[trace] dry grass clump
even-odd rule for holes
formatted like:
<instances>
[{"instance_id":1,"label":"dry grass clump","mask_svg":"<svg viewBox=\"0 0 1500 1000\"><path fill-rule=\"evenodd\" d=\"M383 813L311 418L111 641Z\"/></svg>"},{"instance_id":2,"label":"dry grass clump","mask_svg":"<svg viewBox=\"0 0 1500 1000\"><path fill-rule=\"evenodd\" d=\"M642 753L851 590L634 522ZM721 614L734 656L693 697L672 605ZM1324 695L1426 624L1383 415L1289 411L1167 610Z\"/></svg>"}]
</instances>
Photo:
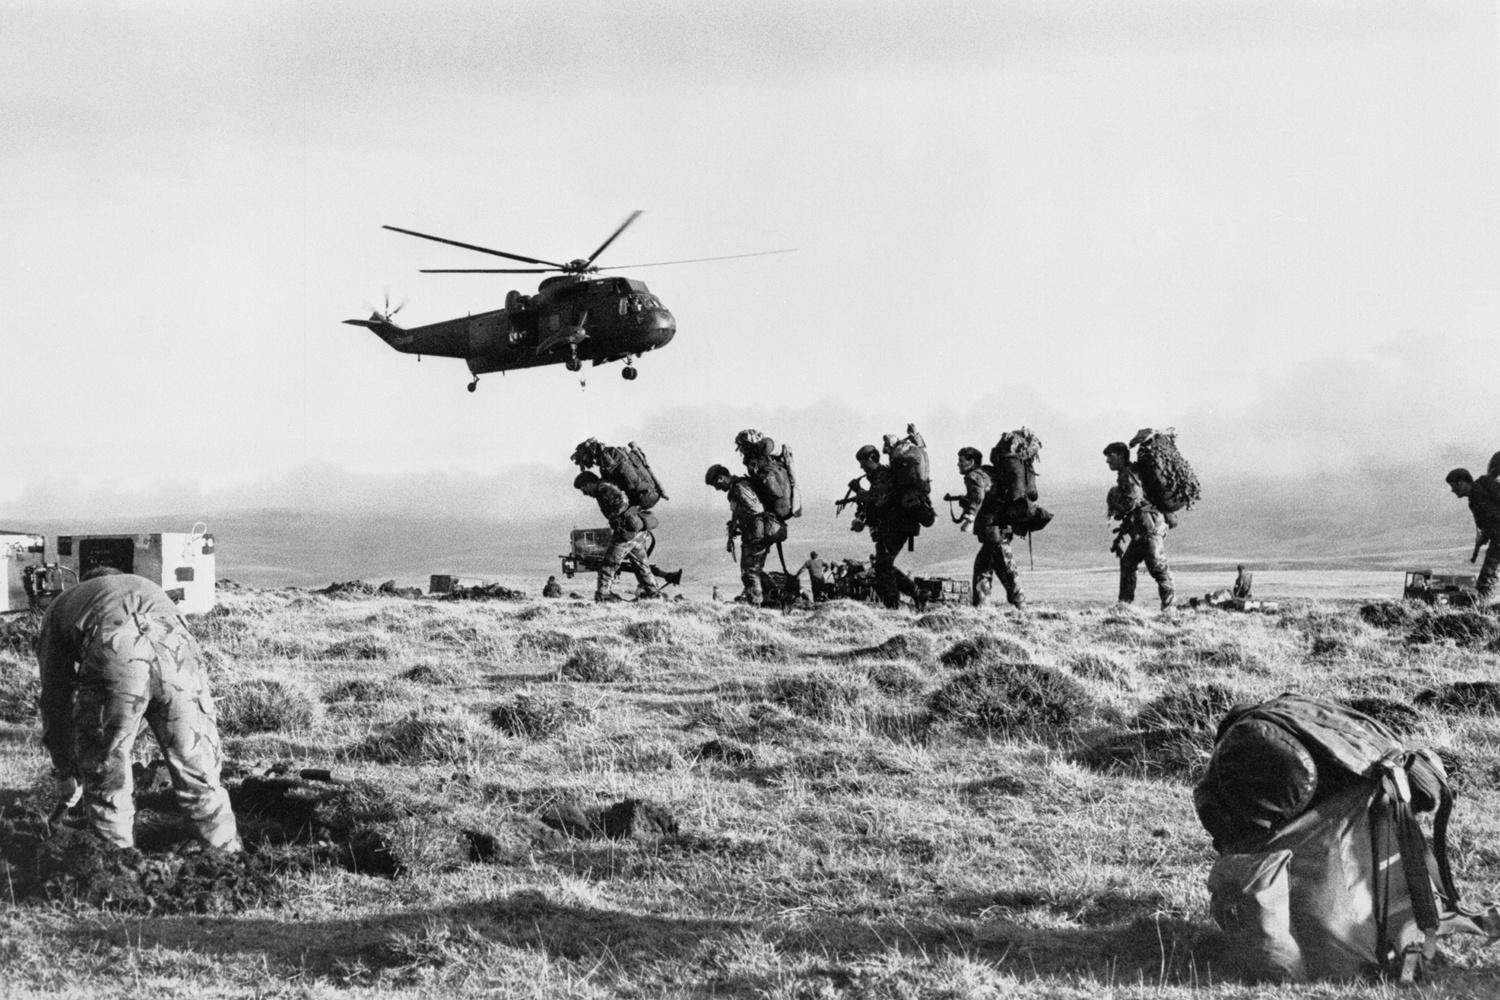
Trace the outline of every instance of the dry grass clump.
<instances>
[{"instance_id":1,"label":"dry grass clump","mask_svg":"<svg viewBox=\"0 0 1500 1000\"><path fill-rule=\"evenodd\" d=\"M1132 679L1129 668L1116 657L1104 651L1087 649L1076 652L1069 657L1067 665L1073 673L1082 678L1113 684L1129 685Z\"/></svg>"},{"instance_id":2,"label":"dry grass clump","mask_svg":"<svg viewBox=\"0 0 1500 1000\"><path fill-rule=\"evenodd\" d=\"M567 654L571 652L579 640L571 634L551 629L539 629L532 631L527 631L518 638L516 644L517 653L521 656Z\"/></svg>"},{"instance_id":3,"label":"dry grass clump","mask_svg":"<svg viewBox=\"0 0 1500 1000\"><path fill-rule=\"evenodd\" d=\"M587 707L568 700L527 692L519 692L506 702L494 707L489 714L489 720L497 728L508 735L533 740L541 740L556 734L569 726L586 723L592 718L592 713Z\"/></svg>"},{"instance_id":4,"label":"dry grass clump","mask_svg":"<svg viewBox=\"0 0 1500 1000\"><path fill-rule=\"evenodd\" d=\"M413 683L444 687L462 686L469 680L462 669L446 662L427 662L417 664L397 674L397 679Z\"/></svg>"},{"instance_id":5,"label":"dry grass clump","mask_svg":"<svg viewBox=\"0 0 1500 1000\"><path fill-rule=\"evenodd\" d=\"M1228 686L1210 683L1188 685L1169 689L1142 709L1125 730L1113 732L1093 742L1074 756L1079 763L1100 771L1167 777L1194 777L1202 771L1211 755L1218 723L1230 707L1245 700Z\"/></svg>"},{"instance_id":6,"label":"dry grass clump","mask_svg":"<svg viewBox=\"0 0 1500 1000\"><path fill-rule=\"evenodd\" d=\"M1084 688L1073 678L1053 668L1026 662L987 662L966 669L934 691L927 700L927 708L933 722L948 724L966 732L988 734L1009 732L1013 730L1036 730L1044 727L1069 728L1096 713L1097 705Z\"/></svg>"},{"instance_id":7,"label":"dry grass clump","mask_svg":"<svg viewBox=\"0 0 1500 1000\"><path fill-rule=\"evenodd\" d=\"M637 667L629 651L614 645L586 639L577 645L559 670L559 676L566 679L589 683L609 683L635 679Z\"/></svg>"},{"instance_id":8,"label":"dry grass clump","mask_svg":"<svg viewBox=\"0 0 1500 1000\"><path fill-rule=\"evenodd\" d=\"M885 630L885 619L870 604L843 599L839 599L815 605L812 614L805 619L805 630L815 630L822 635L832 637L851 637L867 641ZM804 632L804 626L796 628L799 633Z\"/></svg>"},{"instance_id":9,"label":"dry grass clump","mask_svg":"<svg viewBox=\"0 0 1500 1000\"><path fill-rule=\"evenodd\" d=\"M1457 681L1434 688L1421 691L1412 699L1415 705L1445 713L1458 713L1488 715L1500 715L1500 685L1492 681Z\"/></svg>"},{"instance_id":10,"label":"dry grass clump","mask_svg":"<svg viewBox=\"0 0 1500 1000\"><path fill-rule=\"evenodd\" d=\"M1188 729L1213 733L1220 721L1234 705L1252 700L1229 686L1218 683L1192 683L1169 688L1141 709L1132 723L1133 728L1164 731L1178 729Z\"/></svg>"},{"instance_id":11,"label":"dry grass clump","mask_svg":"<svg viewBox=\"0 0 1500 1000\"><path fill-rule=\"evenodd\" d=\"M224 735L238 736L264 732L304 732L312 727L318 717L318 704L308 692L297 686L272 678L253 678L231 682L216 695L219 729Z\"/></svg>"},{"instance_id":12,"label":"dry grass clump","mask_svg":"<svg viewBox=\"0 0 1500 1000\"><path fill-rule=\"evenodd\" d=\"M766 685L766 697L773 703L784 707L800 716L823 721L848 721L860 700L862 686L848 679L827 674L815 674L775 677Z\"/></svg>"},{"instance_id":13,"label":"dry grass clump","mask_svg":"<svg viewBox=\"0 0 1500 1000\"><path fill-rule=\"evenodd\" d=\"M1358 612L1361 619L1372 626L1388 630L1404 629L1410 626L1417 616L1411 607L1401 602L1377 602L1362 606Z\"/></svg>"},{"instance_id":14,"label":"dry grass clump","mask_svg":"<svg viewBox=\"0 0 1500 1000\"><path fill-rule=\"evenodd\" d=\"M945 608L924 614L914 622L915 627L932 632L949 632L958 630L969 623L969 616L955 608Z\"/></svg>"},{"instance_id":15,"label":"dry grass clump","mask_svg":"<svg viewBox=\"0 0 1500 1000\"><path fill-rule=\"evenodd\" d=\"M938 660L946 667L960 669L991 661L1002 661L1012 663L1029 663L1033 661L1032 651L1024 644L1008 636L989 634L982 634L960 640L941 654Z\"/></svg>"},{"instance_id":16,"label":"dry grass clump","mask_svg":"<svg viewBox=\"0 0 1500 1000\"><path fill-rule=\"evenodd\" d=\"M0 721L15 723L25 723L36 719L39 714L38 700L40 693L40 686L36 670L24 667L8 657L0 660Z\"/></svg>"},{"instance_id":17,"label":"dry grass clump","mask_svg":"<svg viewBox=\"0 0 1500 1000\"><path fill-rule=\"evenodd\" d=\"M1349 699L1345 701L1348 706L1373 718L1389 727L1399 735L1410 735L1421 729L1425 721L1421 712L1408 703L1375 696L1363 696Z\"/></svg>"},{"instance_id":18,"label":"dry grass clump","mask_svg":"<svg viewBox=\"0 0 1500 1000\"><path fill-rule=\"evenodd\" d=\"M932 637L924 633L902 632L891 637L878 645L856 649L847 654L850 657L895 660L929 661L934 657L936 642Z\"/></svg>"},{"instance_id":19,"label":"dry grass clump","mask_svg":"<svg viewBox=\"0 0 1500 1000\"><path fill-rule=\"evenodd\" d=\"M912 666L900 661L887 661L873 664L867 667L865 673L870 685L882 693L892 697L905 697L919 693L925 686L925 676Z\"/></svg>"},{"instance_id":20,"label":"dry grass clump","mask_svg":"<svg viewBox=\"0 0 1500 1000\"><path fill-rule=\"evenodd\" d=\"M435 764L467 764L492 746L492 742L470 717L460 711L423 706L383 726L348 751L350 756L382 763L406 765Z\"/></svg>"},{"instance_id":21,"label":"dry grass clump","mask_svg":"<svg viewBox=\"0 0 1500 1000\"><path fill-rule=\"evenodd\" d=\"M1462 647L1491 644L1500 638L1500 623L1485 613L1474 610L1463 610L1426 615L1416 621L1407 638L1408 643L1421 644L1450 640Z\"/></svg>"},{"instance_id":22,"label":"dry grass clump","mask_svg":"<svg viewBox=\"0 0 1500 1000\"><path fill-rule=\"evenodd\" d=\"M372 634L357 634L324 646L316 655L317 660L334 660L383 661L392 659L394 654L390 645L383 637Z\"/></svg>"},{"instance_id":23,"label":"dry grass clump","mask_svg":"<svg viewBox=\"0 0 1500 1000\"><path fill-rule=\"evenodd\" d=\"M383 701L397 696L402 692L389 682L368 678L356 678L338 684L323 693L321 700L326 704L351 703L367 703Z\"/></svg>"},{"instance_id":24,"label":"dry grass clump","mask_svg":"<svg viewBox=\"0 0 1500 1000\"><path fill-rule=\"evenodd\" d=\"M41 613L26 612L17 615L0 619L0 651L8 651L24 662L34 656L34 648L40 632Z\"/></svg>"}]
</instances>

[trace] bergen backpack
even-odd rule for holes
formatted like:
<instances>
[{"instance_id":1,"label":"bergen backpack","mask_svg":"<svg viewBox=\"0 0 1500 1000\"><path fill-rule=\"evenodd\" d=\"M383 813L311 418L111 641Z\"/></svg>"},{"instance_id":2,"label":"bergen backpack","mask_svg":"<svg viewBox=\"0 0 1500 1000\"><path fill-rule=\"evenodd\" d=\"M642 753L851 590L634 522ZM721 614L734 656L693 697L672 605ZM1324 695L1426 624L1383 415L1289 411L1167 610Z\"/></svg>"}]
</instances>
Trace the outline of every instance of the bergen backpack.
<instances>
[{"instance_id":1,"label":"bergen backpack","mask_svg":"<svg viewBox=\"0 0 1500 1000\"><path fill-rule=\"evenodd\" d=\"M989 521L994 524L1010 527L1015 535L1025 536L1045 528L1052 519L1053 514L1037 504L1039 498L1037 466L1042 443L1035 433L1024 426L1016 430L1004 432L990 453L991 465L986 468L993 486L985 501Z\"/></svg>"},{"instance_id":2,"label":"bergen backpack","mask_svg":"<svg viewBox=\"0 0 1500 1000\"><path fill-rule=\"evenodd\" d=\"M891 480L895 497L904 518L917 530L921 527L931 527L936 521L936 512L931 503L930 463L925 441L910 423L905 436L899 439L888 435L886 449L890 456Z\"/></svg>"},{"instance_id":3,"label":"bergen backpack","mask_svg":"<svg viewBox=\"0 0 1500 1000\"><path fill-rule=\"evenodd\" d=\"M1177 447L1174 427L1163 430L1143 428L1130 440L1129 445L1137 448L1137 456L1132 465L1138 476L1147 499L1164 517L1169 528L1176 526L1178 512L1192 507L1202 497L1199 482L1191 466Z\"/></svg>"},{"instance_id":4,"label":"bergen backpack","mask_svg":"<svg viewBox=\"0 0 1500 1000\"><path fill-rule=\"evenodd\" d=\"M750 460L749 478L755 491L767 510L781 520L802 516L801 502L797 490L791 449L784 444L774 451L767 449Z\"/></svg>"},{"instance_id":5,"label":"bergen backpack","mask_svg":"<svg viewBox=\"0 0 1500 1000\"><path fill-rule=\"evenodd\" d=\"M1235 706L1218 726L1214 752L1194 794L1194 805L1220 854L1208 878L1212 915L1223 930L1229 970L1251 980L1299 981L1384 976L1410 982L1432 961L1440 937L1459 932L1500 937L1500 911L1463 906L1449 867L1446 835L1453 799L1441 760L1430 750L1409 748L1391 729L1367 715L1337 703L1284 694L1261 704ZM1434 813L1430 841L1418 817Z\"/></svg>"},{"instance_id":6,"label":"bergen backpack","mask_svg":"<svg viewBox=\"0 0 1500 1000\"><path fill-rule=\"evenodd\" d=\"M601 478L616 485L625 492L632 505L644 510L650 510L662 499L668 499L647 460L644 453L634 441L625 448L606 446L600 449L598 462Z\"/></svg>"}]
</instances>

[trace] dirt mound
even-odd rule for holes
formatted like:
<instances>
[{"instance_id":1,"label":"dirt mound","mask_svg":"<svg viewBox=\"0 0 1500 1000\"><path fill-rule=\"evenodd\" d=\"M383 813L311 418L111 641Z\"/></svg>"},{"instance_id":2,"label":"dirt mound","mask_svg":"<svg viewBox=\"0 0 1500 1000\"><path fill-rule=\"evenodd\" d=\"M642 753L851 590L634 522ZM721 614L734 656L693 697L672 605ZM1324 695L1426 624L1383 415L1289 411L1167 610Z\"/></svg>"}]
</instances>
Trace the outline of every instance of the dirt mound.
<instances>
[{"instance_id":1,"label":"dirt mound","mask_svg":"<svg viewBox=\"0 0 1500 1000\"><path fill-rule=\"evenodd\" d=\"M528 598L524 592L505 587L496 583L491 583L469 587L458 586L449 592L439 596L438 600L447 601L494 600L519 601L524 600Z\"/></svg>"},{"instance_id":2,"label":"dirt mound","mask_svg":"<svg viewBox=\"0 0 1500 1000\"><path fill-rule=\"evenodd\" d=\"M1443 712L1500 715L1500 684L1490 681L1460 681L1420 692L1413 699L1414 704Z\"/></svg>"},{"instance_id":3,"label":"dirt mound","mask_svg":"<svg viewBox=\"0 0 1500 1000\"><path fill-rule=\"evenodd\" d=\"M165 763L158 761L147 767L136 763L137 847L121 849L105 843L87 831L67 826L51 827L36 805L18 805L0 815L0 874L17 901L43 901L149 913L227 913L258 906L276 906L285 893L283 875L332 864L363 874L394 876L405 870L379 827L402 813L387 791L366 784L336 782L325 770L311 769L294 773L225 777L245 851L234 855L199 848L175 803Z\"/></svg>"},{"instance_id":4,"label":"dirt mound","mask_svg":"<svg viewBox=\"0 0 1500 1000\"><path fill-rule=\"evenodd\" d=\"M544 811L537 816L539 822L570 837L591 838L654 840L678 835L679 826L675 818L664 808L642 800L626 799L604 807L586 808L575 805L560 805Z\"/></svg>"},{"instance_id":5,"label":"dirt mound","mask_svg":"<svg viewBox=\"0 0 1500 1000\"><path fill-rule=\"evenodd\" d=\"M1500 637L1500 623L1482 612L1471 610L1465 610L1428 615L1416 621L1407 638L1409 643L1420 644L1450 640L1461 646L1470 646L1496 642Z\"/></svg>"},{"instance_id":6,"label":"dirt mound","mask_svg":"<svg viewBox=\"0 0 1500 1000\"><path fill-rule=\"evenodd\" d=\"M1397 602L1378 602L1362 606L1359 611L1360 617L1369 624L1375 627L1391 630L1408 627L1416 617L1407 605Z\"/></svg>"}]
</instances>

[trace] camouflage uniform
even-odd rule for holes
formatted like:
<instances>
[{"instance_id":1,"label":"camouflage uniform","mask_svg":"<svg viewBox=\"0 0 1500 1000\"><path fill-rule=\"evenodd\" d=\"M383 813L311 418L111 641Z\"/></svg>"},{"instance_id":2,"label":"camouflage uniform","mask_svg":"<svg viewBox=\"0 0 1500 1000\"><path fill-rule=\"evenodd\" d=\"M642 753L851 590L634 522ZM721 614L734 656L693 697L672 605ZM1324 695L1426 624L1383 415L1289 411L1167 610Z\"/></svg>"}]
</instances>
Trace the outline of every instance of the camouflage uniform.
<instances>
[{"instance_id":1,"label":"camouflage uniform","mask_svg":"<svg viewBox=\"0 0 1500 1000\"><path fill-rule=\"evenodd\" d=\"M611 598L614 581L623 567L635 576L641 592L654 597L656 590L648 565L650 532L640 527L639 515L634 512L624 491L611 483L601 481L597 487L595 498L601 512L607 520L613 532L611 542L597 575L595 600Z\"/></svg>"},{"instance_id":2,"label":"camouflage uniform","mask_svg":"<svg viewBox=\"0 0 1500 1000\"><path fill-rule=\"evenodd\" d=\"M772 540L780 521L766 511L750 480L744 477L733 477L727 494L731 511L730 530L740 538L740 566L743 589L741 597L746 603L760 605L764 598L762 576L767 555L774 544Z\"/></svg>"},{"instance_id":3,"label":"camouflage uniform","mask_svg":"<svg viewBox=\"0 0 1500 1000\"><path fill-rule=\"evenodd\" d=\"M143 718L149 724L164 754L178 802L193 822L198 838L209 847L238 851L240 843L229 798L219 781L221 758L215 710L200 663L199 647L164 590L137 575L113 574L87 580L57 597L44 616L37 645L40 673L43 740L58 773L74 775L81 783L88 824L102 839L121 847L133 846L134 806L131 752Z\"/></svg>"},{"instance_id":4,"label":"camouflage uniform","mask_svg":"<svg viewBox=\"0 0 1500 1000\"><path fill-rule=\"evenodd\" d=\"M898 555L921 530L907 515L900 504L900 495L893 482L893 473L889 466L881 465L864 474L870 485L858 493L861 515L867 524L875 546L874 583L875 592L885 607L893 609L900 607L900 594L909 595L918 606L924 603L911 578L895 565Z\"/></svg>"},{"instance_id":5,"label":"camouflage uniform","mask_svg":"<svg viewBox=\"0 0 1500 1000\"><path fill-rule=\"evenodd\" d=\"M1120 520L1123 532L1131 537L1120 558L1119 602L1132 603L1135 596L1137 570L1143 562L1150 576L1156 581L1162 608L1170 607L1175 597L1173 580L1164 550L1166 524L1162 514L1147 500L1138 474L1128 464L1117 472L1117 485L1109 494L1109 514Z\"/></svg>"},{"instance_id":6,"label":"camouflage uniform","mask_svg":"<svg viewBox=\"0 0 1500 1000\"><path fill-rule=\"evenodd\" d=\"M1487 541L1484 559L1476 583L1476 589L1481 603L1488 603L1493 599L1496 582L1500 574L1500 482L1494 473L1488 473L1475 479L1467 499L1478 531L1484 534ZM1491 465L1495 465L1497 460L1491 459Z\"/></svg>"},{"instance_id":7,"label":"camouflage uniform","mask_svg":"<svg viewBox=\"0 0 1500 1000\"><path fill-rule=\"evenodd\" d=\"M998 578L1006 593L1008 602L1018 608L1025 605L1025 597L1020 587L1010 546L1014 536L1010 525L1004 522L1002 508L1007 498L1002 495L1002 485L994 480L982 467L976 465L964 475L966 491L961 507L964 521L972 523L980 546L973 565L971 584L971 601L976 608L988 602L992 591L991 575Z\"/></svg>"}]
</instances>

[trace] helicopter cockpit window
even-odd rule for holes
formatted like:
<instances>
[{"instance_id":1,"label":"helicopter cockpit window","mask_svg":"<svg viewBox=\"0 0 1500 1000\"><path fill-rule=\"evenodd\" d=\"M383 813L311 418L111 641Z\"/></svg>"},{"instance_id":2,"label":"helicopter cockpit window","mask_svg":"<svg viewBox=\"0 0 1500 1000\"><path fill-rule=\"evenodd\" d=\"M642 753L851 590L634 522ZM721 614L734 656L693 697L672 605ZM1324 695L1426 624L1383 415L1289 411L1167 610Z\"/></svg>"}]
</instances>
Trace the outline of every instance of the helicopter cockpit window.
<instances>
[{"instance_id":1,"label":"helicopter cockpit window","mask_svg":"<svg viewBox=\"0 0 1500 1000\"><path fill-rule=\"evenodd\" d=\"M627 313L628 301L626 297L621 297L618 301L618 311L620 316L625 316Z\"/></svg>"}]
</instances>

